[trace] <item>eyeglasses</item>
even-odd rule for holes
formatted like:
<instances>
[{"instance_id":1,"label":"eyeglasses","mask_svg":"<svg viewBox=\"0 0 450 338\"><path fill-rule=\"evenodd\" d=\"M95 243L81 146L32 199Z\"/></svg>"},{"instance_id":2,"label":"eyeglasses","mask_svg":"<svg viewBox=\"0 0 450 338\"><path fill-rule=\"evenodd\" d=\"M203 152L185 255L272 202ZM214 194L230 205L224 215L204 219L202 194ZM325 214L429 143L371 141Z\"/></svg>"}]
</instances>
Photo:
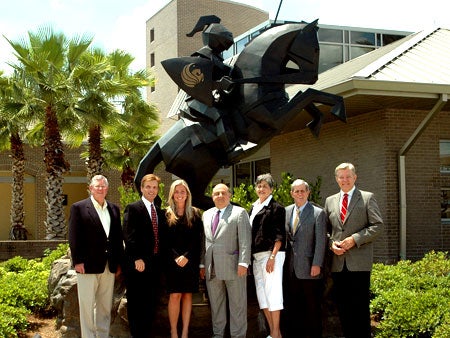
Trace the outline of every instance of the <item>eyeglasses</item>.
<instances>
[{"instance_id":1,"label":"eyeglasses","mask_svg":"<svg viewBox=\"0 0 450 338\"><path fill-rule=\"evenodd\" d=\"M103 189L109 188L107 187L109 186L99 185L95 185L92 187L98 190Z\"/></svg>"}]
</instances>

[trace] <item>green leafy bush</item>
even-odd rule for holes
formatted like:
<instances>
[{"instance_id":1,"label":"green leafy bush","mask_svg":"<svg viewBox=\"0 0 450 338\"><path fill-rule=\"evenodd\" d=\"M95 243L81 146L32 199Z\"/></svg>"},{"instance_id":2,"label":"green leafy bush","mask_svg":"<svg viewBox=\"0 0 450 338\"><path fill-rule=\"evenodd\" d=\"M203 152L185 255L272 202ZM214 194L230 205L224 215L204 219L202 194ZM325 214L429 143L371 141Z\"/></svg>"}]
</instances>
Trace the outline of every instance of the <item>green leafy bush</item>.
<instances>
[{"instance_id":1,"label":"green leafy bush","mask_svg":"<svg viewBox=\"0 0 450 338\"><path fill-rule=\"evenodd\" d=\"M21 272L27 270L28 266L28 260L20 256L15 256L17 257L12 258L2 264L5 269L5 271L12 272Z\"/></svg>"},{"instance_id":2,"label":"green leafy bush","mask_svg":"<svg viewBox=\"0 0 450 338\"><path fill-rule=\"evenodd\" d=\"M42 260L43 265L44 263L44 268L50 270L53 262L56 260L61 258L67 255L69 246L68 242L64 244L59 244L56 249L48 249L44 251L44 257Z\"/></svg>"},{"instance_id":3,"label":"green leafy bush","mask_svg":"<svg viewBox=\"0 0 450 338\"><path fill-rule=\"evenodd\" d=\"M27 320L28 310L24 308L17 308L4 304L0 303L0 337L6 337L11 338L18 337L18 332L22 332L26 330L28 325Z\"/></svg>"},{"instance_id":4,"label":"green leafy bush","mask_svg":"<svg viewBox=\"0 0 450 338\"><path fill-rule=\"evenodd\" d=\"M241 206L247 210L250 210L252 203L258 199L254 185L250 183L241 183L240 186L233 188L233 195L231 201ZM273 196L276 201L285 206L292 204L293 200L290 194L291 185L295 178L289 173L283 172L281 175L281 182L275 185L273 192ZM320 192L320 187L323 179L319 176L315 183L308 182L311 191L309 199L310 201L320 205L321 201Z\"/></svg>"},{"instance_id":5,"label":"green leafy bush","mask_svg":"<svg viewBox=\"0 0 450 338\"><path fill-rule=\"evenodd\" d=\"M384 338L409 337L433 337L438 338L449 337L450 323L450 261L444 252L429 252L423 259L413 263L409 261L402 261L395 265L374 264L374 268L372 272L371 293L373 298L371 302L371 311L379 321L376 331L376 337Z\"/></svg>"},{"instance_id":6,"label":"green leafy bush","mask_svg":"<svg viewBox=\"0 0 450 338\"><path fill-rule=\"evenodd\" d=\"M26 330L27 326L27 314L34 313L46 312L50 309L47 283L53 261L66 255L68 248L68 244L61 244L54 250L46 250L44 259L34 259L28 260L18 256L0 264L0 337L18 337L18 332L22 332Z\"/></svg>"}]
</instances>

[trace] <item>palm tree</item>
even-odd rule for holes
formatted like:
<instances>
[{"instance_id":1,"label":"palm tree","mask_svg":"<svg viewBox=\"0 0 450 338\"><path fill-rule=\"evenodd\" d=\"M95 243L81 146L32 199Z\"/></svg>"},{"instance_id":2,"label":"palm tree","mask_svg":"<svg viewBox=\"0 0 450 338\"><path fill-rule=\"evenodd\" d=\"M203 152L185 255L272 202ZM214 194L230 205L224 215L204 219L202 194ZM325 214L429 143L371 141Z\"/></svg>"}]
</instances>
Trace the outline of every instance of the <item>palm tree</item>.
<instances>
[{"instance_id":1,"label":"palm tree","mask_svg":"<svg viewBox=\"0 0 450 338\"><path fill-rule=\"evenodd\" d=\"M104 160L102 153L102 144L103 134L102 129L114 124L122 118L121 113L113 103L128 95L138 95L140 87L147 86L150 82L145 72L130 73L129 67L134 59L131 55L122 51L118 50L106 55L98 48L83 56L86 64L93 65L103 65L102 71L94 74L90 77L83 78L83 81L78 83L80 93L82 98L78 103L78 112L80 119L86 125L84 129L88 129L88 153L83 154L86 159L87 167L87 176L88 180L96 174L101 174L103 170Z\"/></svg>"},{"instance_id":2,"label":"palm tree","mask_svg":"<svg viewBox=\"0 0 450 338\"><path fill-rule=\"evenodd\" d=\"M77 93L74 89L74 83L86 73L80 70L80 64L82 56L86 52L92 41L92 36L83 35L69 39L63 33L56 33L49 27L39 28L36 33L28 32L28 39L22 39L16 42L7 39L13 50L18 62L12 65L15 70L22 78L26 79L26 84L40 104L42 108L44 124L44 160L46 168L46 195L45 200L47 208L47 214L45 223L46 229L46 239L65 239L67 232L63 208L63 175L70 167L64 156L64 149L61 136L60 123L64 122L68 125L75 125L78 117L75 113L75 105L77 101Z\"/></svg>"},{"instance_id":3,"label":"palm tree","mask_svg":"<svg viewBox=\"0 0 450 338\"><path fill-rule=\"evenodd\" d=\"M25 80L19 77L15 71L10 78L0 77L0 95L1 99L0 110L0 150L10 150L12 161L12 181L11 208L10 212L11 222L10 239L26 239L27 231L25 227L24 196L24 192L23 188L25 172L25 161L24 144L23 139L26 137L28 128L33 121L36 110L40 108L36 103L32 94L25 84Z\"/></svg>"},{"instance_id":4,"label":"palm tree","mask_svg":"<svg viewBox=\"0 0 450 338\"><path fill-rule=\"evenodd\" d=\"M104 152L107 164L111 167L121 171L121 183L124 189L132 189L134 186L133 181L138 164L141 159L152 145L157 141L158 137L156 133L159 124L158 117L158 113L155 107L148 104L144 101L140 95L133 94L127 96L122 104L122 110L121 119L109 126L105 130L104 147Z\"/></svg>"},{"instance_id":5,"label":"palm tree","mask_svg":"<svg viewBox=\"0 0 450 338\"><path fill-rule=\"evenodd\" d=\"M24 186L25 164L24 146L23 139L27 133L27 128L33 120L34 113L37 107L31 94L27 87L23 85L24 83L23 79L19 78L16 71L10 78L0 76L0 96L1 100L0 109L0 150L10 150L12 161L12 197L10 213L10 221L11 225L10 236L11 240L27 238L27 231L25 227L24 198Z\"/></svg>"}]
</instances>

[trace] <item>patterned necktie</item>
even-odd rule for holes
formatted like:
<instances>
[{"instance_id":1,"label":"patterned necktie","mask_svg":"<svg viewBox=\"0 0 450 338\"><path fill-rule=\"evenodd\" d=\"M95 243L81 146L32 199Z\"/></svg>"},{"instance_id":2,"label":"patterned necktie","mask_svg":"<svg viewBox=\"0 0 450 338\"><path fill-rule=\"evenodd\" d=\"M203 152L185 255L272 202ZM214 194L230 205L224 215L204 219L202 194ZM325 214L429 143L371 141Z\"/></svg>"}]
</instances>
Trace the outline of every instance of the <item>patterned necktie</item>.
<instances>
[{"instance_id":1,"label":"patterned necktie","mask_svg":"<svg viewBox=\"0 0 450 338\"><path fill-rule=\"evenodd\" d=\"M214 236L219 222L220 216L220 210L218 210L213 220L211 225L212 235Z\"/></svg>"},{"instance_id":2,"label":"patterned necktie","mask_svg":"<svg viewBox=\"0 0 450 338\"><path fill-rule=\"evenodd\" d=\"M293 228L292 232L294 235L296 231L300 221L300 208L296 208L296 214L293 224Z\"/></svg>"},{"instance_id":3,"label":"patterned necktie","mask_svg":"<svg viewBox=\"0 0 450 338\"><path fill-rule=\"evenodd\" d=\"M153 229L155 241L154 248L154 254L158 253L159 249L159 244L158 227L157 216L155 208L153 202L151 205L151 218Z\"/></svg>"},{"instance_id":4,"label":"patterned necktie","mask_svg":"<svg viewBox=\"0 0 450 338\"><path fill-rule=\"evenodd\" d=\"M340 215L342 223L344 223L345 218L346 216L348 204L348 194L345 193L342 201L342 205Z\"/></svg>"}]
</instances>

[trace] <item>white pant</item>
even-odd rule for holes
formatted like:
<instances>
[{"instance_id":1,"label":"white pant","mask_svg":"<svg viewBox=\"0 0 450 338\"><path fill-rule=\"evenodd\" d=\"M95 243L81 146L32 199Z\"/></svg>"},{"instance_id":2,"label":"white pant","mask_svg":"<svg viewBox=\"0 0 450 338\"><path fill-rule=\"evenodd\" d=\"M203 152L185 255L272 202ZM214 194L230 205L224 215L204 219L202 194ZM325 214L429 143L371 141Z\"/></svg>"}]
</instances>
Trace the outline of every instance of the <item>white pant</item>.
<instances>
[{"instance_id":1,"label":"white pant","mask_svg":"<svg viewBox=\"0 0 450 338\"><path fill-rule=\"evenodd\" d=\"M275 257L274 271L269 274L266 270L267 261L271 255L271 251L266 252L260 252L253 255L254 259L253 264L253 271L255 282L256 292L260 309L268 308L269 311L274 311L283 309L283 293L282 288L283 266L285 258L285 251L279 251Z\"/></svg>"},{"instance_id":2,"label":"white pant","mask_svg":"<svg viewBox=\"0 0 450 338\"><path fill-rule=\"evenodd\" d=\"M113 294L115 275L109 271L108 265L102 274L77 274L78 301L79 301L80 318L81 336L84 338L108 338L109 334Z\"/></svg>"}]
</instances>

